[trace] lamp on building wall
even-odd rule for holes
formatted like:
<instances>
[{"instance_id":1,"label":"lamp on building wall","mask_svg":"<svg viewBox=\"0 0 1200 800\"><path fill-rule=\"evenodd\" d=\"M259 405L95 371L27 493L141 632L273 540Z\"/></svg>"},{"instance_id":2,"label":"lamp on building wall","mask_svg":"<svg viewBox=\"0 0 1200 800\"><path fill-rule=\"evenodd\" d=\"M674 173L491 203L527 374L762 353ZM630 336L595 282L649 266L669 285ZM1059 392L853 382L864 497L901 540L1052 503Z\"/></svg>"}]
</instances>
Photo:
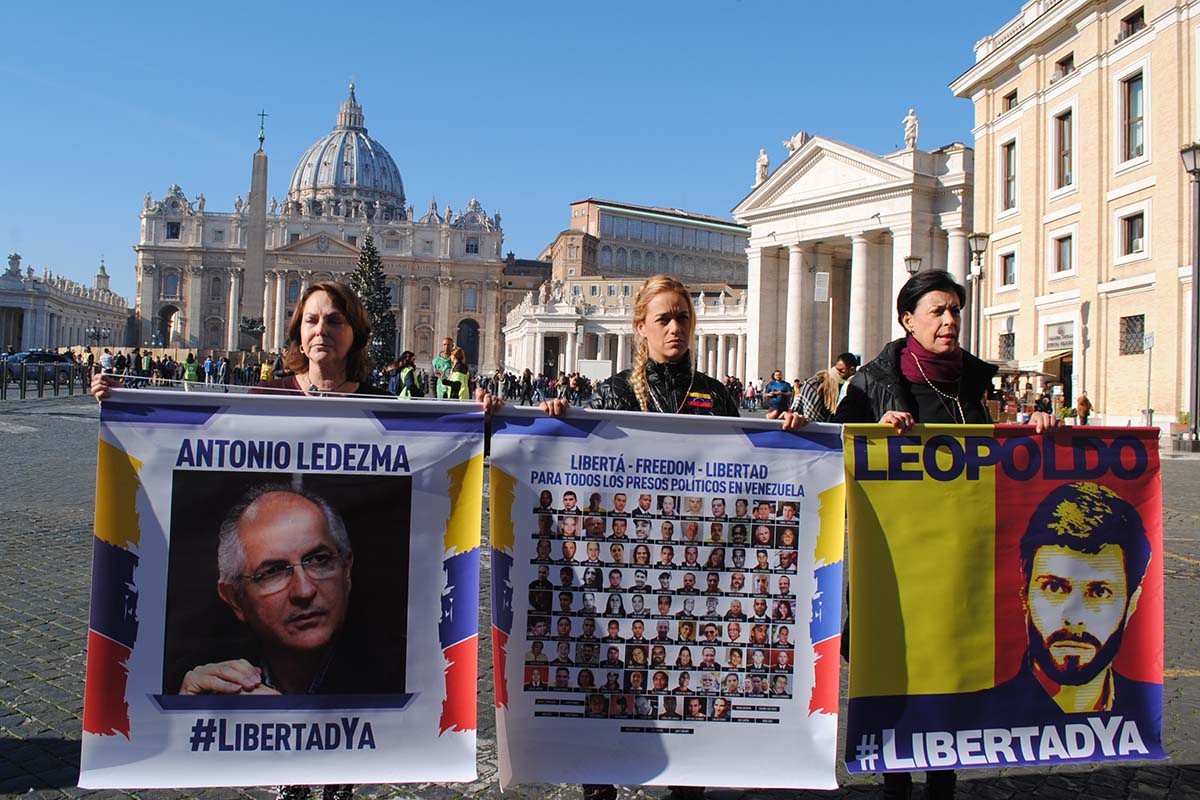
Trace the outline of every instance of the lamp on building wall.
<instances>
[{"instance_id":1,"label":"lamp on building wall","mask_svg":"<svg viewBox=\"0 0 1200 800\"><path fill-rule=\"evenodd\" d=\"M915 274L920 271L922 260L920 256L909 255L904 258L905 267L910 276Z\"/></svg>"},{"instance_id":2,"label":"lamp on building wall","mask_svg":"<svg viewBox=\"0 0 1200 800\"><path fill-rule=\"evenodd\" d=\"M1188 438L1191 443L1189 448L1194 451L1200 448L1200 389L1200 284L1200 218L1200 143L1193 143L1182 148L1181 155L1185 168L1191 178L1192 202L1191 295L1191 325L1190 336L1191 346Z\"/></svg>"},{"instance_id":3,"label":"lamp on building wall","mask_svg":"<svg viewBox=\"0 0 1200 800\"><path fill-rule=\"evenodd\" d=\"M982 357L981 347L982 339L981 325L982 285L984 274L982 257L987 247L990 236L987 232L973 232L968 235L968 241L973 257L972 269L968 277L971 293L972 319L969 348L973 354Z\"/></svg>"}]
</instances>

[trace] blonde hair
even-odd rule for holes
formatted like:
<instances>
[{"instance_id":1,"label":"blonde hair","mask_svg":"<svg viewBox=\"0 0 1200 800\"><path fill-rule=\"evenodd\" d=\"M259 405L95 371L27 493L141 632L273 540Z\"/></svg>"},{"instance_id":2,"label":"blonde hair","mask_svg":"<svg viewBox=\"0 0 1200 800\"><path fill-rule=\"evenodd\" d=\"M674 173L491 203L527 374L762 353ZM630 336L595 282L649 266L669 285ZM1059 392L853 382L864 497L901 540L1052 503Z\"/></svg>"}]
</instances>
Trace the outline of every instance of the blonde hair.
<instances>
[{"instance_id":1,"label":"blonde hair","mask_svg":"<svg viewBox=\"0 0 1200 800\"><path fill-rule=\"evenodd\" d=\"M818 391L827 409L832 413L836 408L840 391L840 378L833 367L819 371L809 379Z\"/></svg>"},{"instance_id":2,"label":"blonde hair","mask_svg":"<svg viewBox=\"0 0 1200 800\"><path fill-rule=\"evenodd\" d=\"M646 320L647 308L652 299L663 292L677 293L685 298L693 325L692 330L694 334L695 310L692 298L685 284L672 276L664 274L658 274L647 279L638 290L634 298L633 311L633 326L636 335L638 325ZM649 388L646 376L646 368L649 357L648 344L645 337L639 336L630 378L630 383L638 400L641 410L645 412L649 410ZM689 353L692 348L689 340Z\"/></svg>"}]
</instances>

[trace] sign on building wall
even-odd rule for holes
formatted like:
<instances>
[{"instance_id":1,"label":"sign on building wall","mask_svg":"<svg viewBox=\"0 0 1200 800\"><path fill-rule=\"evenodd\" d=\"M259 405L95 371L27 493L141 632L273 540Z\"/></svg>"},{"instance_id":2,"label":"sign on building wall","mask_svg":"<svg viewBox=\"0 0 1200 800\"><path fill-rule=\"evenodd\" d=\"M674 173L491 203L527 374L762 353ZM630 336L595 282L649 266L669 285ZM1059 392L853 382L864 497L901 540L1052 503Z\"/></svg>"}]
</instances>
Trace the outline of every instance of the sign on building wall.
<instances>
[{"instance_id":1,"label":"sign on building wall","mask_svg":"<svg viewBox=\"0 0 1200 800\"><path fill-rule=\"evenodd\" d=\"M475 776L477 625L483 426L474 404L439 404L436 412L392 400L212 395L118 391L101 408L93 572L80 785L87 787L160 787L472 780Z\"/></svg>"},{"instance_id":2,"label":"sign on building wall","mask_svg":"<svg viewBox=\"0 0 1200 800\"><path fill-rule=\"evenodd\" d=\"M1045 329L1045 350L1049 351L1074 349L1074 334L1075 326L1073 322L1064 322L1048 325Z\"/></svg>"}]
</instances>

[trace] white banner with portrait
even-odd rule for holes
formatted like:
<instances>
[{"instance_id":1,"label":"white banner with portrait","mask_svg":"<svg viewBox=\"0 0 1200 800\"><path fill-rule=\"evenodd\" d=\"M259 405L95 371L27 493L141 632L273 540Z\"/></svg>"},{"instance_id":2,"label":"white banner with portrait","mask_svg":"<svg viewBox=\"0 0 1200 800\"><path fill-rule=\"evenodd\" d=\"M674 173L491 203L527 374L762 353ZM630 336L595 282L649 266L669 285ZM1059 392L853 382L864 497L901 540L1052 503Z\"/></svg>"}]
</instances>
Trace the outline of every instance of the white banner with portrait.
<instances>
[{"instance_id":1,"label":"white banner with portrait","mask_svg":"<svg viewBox=\"0 0 1200 800\"><path fill-rule=\"evenodd\" d=\"M478 577L484 422L476 404L405 402L384 398L321 398L196 394L119 390L102 404L90 622L80 785L91 788L219 786L468 780L475 777Z\"/></svg>"},{"instance_id":2,"label":"white banner with portrait","mask_svg":"<svg viewBox=\"0 0 1200 800\"><path fill-rule=\"evenodd\" d=\"M835 788L844 502L840 427L813 425L798 433L784 433L775 421L571 410L562 420L535 411L507 410L494 420L491 459L493 619L501 783L545 782Z\"/></svg>"}]
</instances>

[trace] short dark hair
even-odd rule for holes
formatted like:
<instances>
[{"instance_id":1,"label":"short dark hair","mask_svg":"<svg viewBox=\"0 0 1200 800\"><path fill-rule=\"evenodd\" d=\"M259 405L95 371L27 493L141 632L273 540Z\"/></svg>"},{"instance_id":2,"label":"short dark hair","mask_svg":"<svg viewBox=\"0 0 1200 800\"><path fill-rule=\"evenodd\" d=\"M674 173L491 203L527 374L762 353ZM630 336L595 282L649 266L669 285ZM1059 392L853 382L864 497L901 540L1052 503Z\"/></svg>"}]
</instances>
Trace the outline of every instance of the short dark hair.
<instances>
[{"instance_id":1,"label":"short dark hair","mask_svg":"<svg viewBox=\"0 0 1200 800\"><path fill-rule=\"evenodd\" d=\"M943 270L927 270L915 273L904 285L898 293L896 306L898 319L903 318L904 314L914 312L921 297L933 291L943 291L955 294L959 300L960 306L966 304L966 293L964 288L947 272Z\"/></svg>"},{"instance_id":2,"label":"short dark hair","mask_svg":"<svg viewBox=\"0 0 1200 800\"><path fill-rule=\"evenodd\" d=\"M1104 545L1114 544L1122 549L1125 573L1129 593L1142 582L1151 554L1151 548L1142 519L1135 508L1111 489L1092 482L1076 482L1055 488L1038 505L1020 542L1020 559L1026 587L1031 577L1033 560L1038 549L1044 546L1060 546L1088 554L1097 554Z\"/></svg>"},{"instance_id":3,"label":"short dark hair","mask_svg":"<svg viewBox=\"0 0 1200 800\"><path fill-rule=\"evenodd\" d=\"M835 365L839 360L847 366L857 367L860 366L860 362L858 358L854 353L846 352L839 355L835 360Z\"/></svg>"}]
</instances>

